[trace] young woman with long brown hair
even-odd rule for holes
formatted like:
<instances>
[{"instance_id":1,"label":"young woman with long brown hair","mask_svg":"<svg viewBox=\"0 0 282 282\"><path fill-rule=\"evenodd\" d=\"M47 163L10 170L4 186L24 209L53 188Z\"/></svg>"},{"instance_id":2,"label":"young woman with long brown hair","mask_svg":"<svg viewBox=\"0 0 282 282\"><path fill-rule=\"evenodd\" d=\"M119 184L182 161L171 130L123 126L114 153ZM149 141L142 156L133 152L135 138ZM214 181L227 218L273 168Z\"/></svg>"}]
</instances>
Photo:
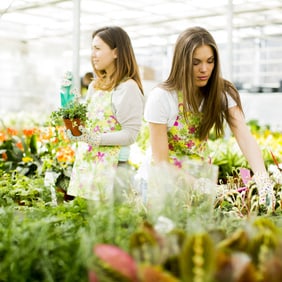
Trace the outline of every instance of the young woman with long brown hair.
<instances>
[{"instance_id":1,"label":"young woman with long brown hair","mask_svg":"<svg viewBox=\"0 0 282 282\"><path fill-rule=\"evenodd\" d=\"M260 203L272 202L272 185L267 174L260 148L245 122L244 116L239 94L233 84L222 77L218 47L213 37L206 29L199 27L193 27L185 30L178 37L175 47L170 72L167 79L152 90L147 100L145 108L145 119L149 125L151 151L153 164L168 162L180 166L184 157L197 158L203 159L207 158L205 144L212 129L218 137L223 135L226 121L235 137L240 148L250 165L254 174L254 178L258 185Z\"/></svg>"},{"instance_id":2,"label":"young woman with long brown hair","mask_svg":"<svg viewBox=\"0 0 282 282\"><path fill-rule=\"evenodd\" d=\"M143 89L137 63L130 39L128 35L121 27L115 26L101 28L93 32L92 39L92 50L91 61L94 73L94 78L89 86L86 101L88 108L88 118L86 127L79 127L83 134L75 138L68 130L68 136L71 141L79 141L76 152L76 156L68 191L68 195L79 196L86 198L93 199L99 196L99 192L112 190L114 181L116 168L127 164L130 152L130 145L134 143L138 135L142 123L144 106L144 100Z\"/></svg>"}]
</instances>

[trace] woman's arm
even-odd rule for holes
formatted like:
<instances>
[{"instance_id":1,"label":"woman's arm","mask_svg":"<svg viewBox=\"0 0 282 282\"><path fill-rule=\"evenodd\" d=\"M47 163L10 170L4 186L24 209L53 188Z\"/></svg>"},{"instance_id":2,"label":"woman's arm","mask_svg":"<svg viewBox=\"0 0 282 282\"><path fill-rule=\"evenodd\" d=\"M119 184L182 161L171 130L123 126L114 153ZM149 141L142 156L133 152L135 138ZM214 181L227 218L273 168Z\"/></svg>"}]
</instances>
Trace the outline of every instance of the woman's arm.
<instances>
[{"instance_id":1,"label":"woman's arm","mask_svg":"<svg viewBox=\"0 0 282 282\"><path fill-rule=\"evenodd\" d=\"M144 97L142 94L135 81L129 80L118 86L116 90L114 90L112 98L112 102L115 116L121 126L121 130L104 133L101 134L101 140L100 145L118 145L125 146L130 145L135 142L141 127L143 118L144 104Z\"/></svg>"},{"instance_id":2,"label":"woman's arm","mask_svg":"<svg viewBox=\"0 0 282 282\"><path fill-rule=\"evenodd\" d=\"M128 80L121 84L113 91L112 98L112 103L113 113L115 117L121 126L121 130L115 130L103 133L98 133L90 132L89 129L85 128L81 126L80 130L83 134L79 136L74 137L70 132L67 132L69 139L73 141L82 141L87 143L93 146L126 146L130 145L134 143L137 137L141 127L143 118L144 102L144 97L141 92L136 82L132 80ZM89 97L94 89L90 89L88 95Z\"/></svg>"},{"instance_id":3,"label":"woman's arm","mask_svg":"<svg viewBox=\"0 0 282 282\"><path fill-rule=\"evenodd\" d=\"M168 140L167 131L167 125L165 124L151 123L152 122L149 123L150 141L152 153L152 157L153 163L157 164L163 162L168 162L169 160Z\"/></svg>"},{"instance_id":4,"label":"woman's arm","mask_svg":"<svg viewBox=\"0 0 282 282\"><path fill-rule=\"evenodd\" d=\"M233 124L229 124L230 128L233 133L242 152L245 157L248 161L251 168L254 173L266 173L266 170L264 162L261 151L256 140L252 135L246 123L244 116L239 107L236 106L229 108L229 113Z\"/></svg>"},{"instance_id":5,"label":"woman's arm","mask_svg":"<svg viewBox=\"0 0 282 282\"><path fill-rule=\"evenodd\" d=\"M273 184L269 177L267 172L265 166L261 151L258 144L247 126L242 112L237 105L233 107L229 108L229 113L232 119L232 126L230 123L230 127L235 137L242 152L248 161L254 174L253 178L257 185L259 197L259 203L267 206L268 210L271 211L275 208L275 197L273 191Z\"/></svg>"}]
</instances>

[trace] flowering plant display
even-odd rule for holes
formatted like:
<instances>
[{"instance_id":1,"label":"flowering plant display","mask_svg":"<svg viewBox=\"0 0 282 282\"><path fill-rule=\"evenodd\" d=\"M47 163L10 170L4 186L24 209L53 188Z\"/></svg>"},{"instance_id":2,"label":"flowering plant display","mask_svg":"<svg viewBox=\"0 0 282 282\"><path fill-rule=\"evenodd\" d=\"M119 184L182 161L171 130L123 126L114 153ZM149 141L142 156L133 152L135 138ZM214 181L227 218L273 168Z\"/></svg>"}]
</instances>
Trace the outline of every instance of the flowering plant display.
<instances>
[{"instance_id":1,"label":"flowering plant display","mask_svg":"<svg viewBox=\"0 0 282 282\"><path fill-rule=\"evenodd\" d=\"M29 119L28 115L8 121L6 116L0 117L0 235L1 239L0 258L0 281L78 281L82 282L103 281L129 281L133 282L168 281L172 282L193 281L203 282L248 281L256 282L269 281L282 281L282 138L281 131L276 132L256 126L256 135L262 147L270 178L274 184L274 192L276 199L275 209L270 211L259 203L257 187L254 182L249 182L250 174L241 156L235 147L235 140L220 139L209 141L215 152L211 159L222 169L222 175L227 174L226 183L220 183L212 193L187 187L184 176L174 177L174 170L164 174L153 173L154 178L145 203L131 183L132 176L127 173L119 178L119 186L127 188L120 193L112 193L109 201L102 197L93 203L78 196L71 200L62 193L63 187L67 189L68 177L74 158L74 152L61 127L46 127L46 124L38 124L39 117L33 120ZM56 175L56 179L46 178L46 173Z\"/></svg>"}]
</instances>

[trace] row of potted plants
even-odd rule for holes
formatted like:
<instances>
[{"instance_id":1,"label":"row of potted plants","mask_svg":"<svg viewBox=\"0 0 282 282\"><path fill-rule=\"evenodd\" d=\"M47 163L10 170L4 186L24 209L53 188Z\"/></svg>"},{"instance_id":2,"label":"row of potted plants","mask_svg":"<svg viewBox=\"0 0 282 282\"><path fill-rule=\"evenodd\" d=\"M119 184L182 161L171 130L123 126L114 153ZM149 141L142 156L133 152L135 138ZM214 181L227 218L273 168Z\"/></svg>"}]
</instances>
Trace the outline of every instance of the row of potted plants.
<instances>
[{"instance_id":1,"label":"row of potted plants","mask_svg":"<svg viewBox=\"0 0 282 282\"><path fill-rule=\"evenodd\" d=\"M127 188L122 199L110 198L96 202L91 202L77 198L70 200L65 193L74 157L73 147L65 137L65 129L61 126L50 126L46 123L32 127L19 128L5 122L0 130L0 213L0 258L0 281L191 281L281 281L281 212L282 178L280 168L282 149L281 134L272 131L267 127L261 127L255 122L250 123L253 132L262 146L265 159L275 184L276 208L272 214L267 214L263 207L258 206L256 186L252 186L242 192L236 189L244 184L237 169L245 166L245 161L236 148L236 142L231 139L210 140L210 145L217 149L213 159L219 166L221 175L227 184L227 190L223 194L217 195L214 201L207 195L189 190L185 187L178 187L173 195L162 191L162 197L155 197L150 201L151 205L144 205L136 191ZM169 183L168 176L162 179L162 183Z\"/></svg>"}]
</instances>

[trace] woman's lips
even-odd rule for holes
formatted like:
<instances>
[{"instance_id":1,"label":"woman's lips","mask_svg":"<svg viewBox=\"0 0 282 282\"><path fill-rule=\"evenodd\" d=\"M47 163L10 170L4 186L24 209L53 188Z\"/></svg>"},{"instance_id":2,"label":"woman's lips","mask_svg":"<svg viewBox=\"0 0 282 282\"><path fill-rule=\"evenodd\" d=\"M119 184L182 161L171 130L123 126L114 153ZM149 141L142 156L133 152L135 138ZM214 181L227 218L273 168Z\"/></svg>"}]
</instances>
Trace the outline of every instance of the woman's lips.
<instances>
[{"instance_id":1,"label":"woman's lips","mask_svg":"<svg viewBox=\"0 0 282 282\"><path fill-rule=\"evenodd\" d=\"M208 76L199 76L198 79L202 81L208 80Z\"/></svg>"}]
</instances>

